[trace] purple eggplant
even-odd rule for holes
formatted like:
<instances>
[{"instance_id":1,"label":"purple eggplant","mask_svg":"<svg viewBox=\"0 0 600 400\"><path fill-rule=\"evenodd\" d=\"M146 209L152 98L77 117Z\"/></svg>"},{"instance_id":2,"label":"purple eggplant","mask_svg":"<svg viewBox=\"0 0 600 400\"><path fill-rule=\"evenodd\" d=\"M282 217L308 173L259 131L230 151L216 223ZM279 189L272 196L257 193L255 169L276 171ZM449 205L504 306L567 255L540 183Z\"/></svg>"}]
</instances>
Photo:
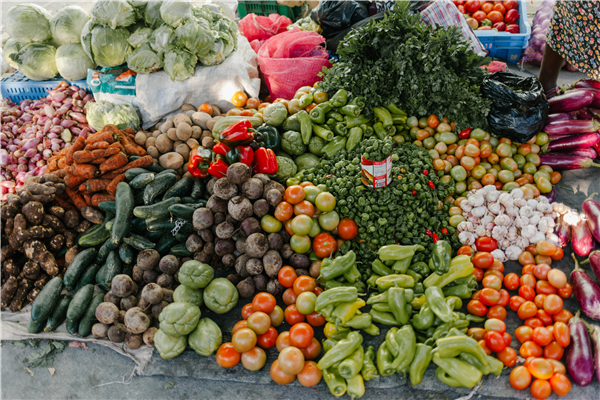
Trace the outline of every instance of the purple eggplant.
<instances>
[{"instance_id":1,"label":"purple eggplant","mask_svg":"<svg viewBox=\"0 0 600 400\"><path fill-rule=\"evenodd\" d=\"M594 239L587 223L584 218L580 218L578 223L576 225L572 225L571 230L571 242L575 253L580 256L584 257L589 255L592 249Z\"/></svg>"},{"instance_id":2,"label":"purple eggplant","mask_svg":"<svg viewBox=\"0 0 600 400\"><path fill-rule=\"evenodd\" d=\"M592 133L598 131L600 128L600 123L594 120L564 120L550 123L544 127L544 132L551 136L563 136L579 134L586 133Z\"/></svg>"},{"instance_id":3,"label":"purple eggplant","mask_svg":"<svg viewBox=\"0 0 600 400\"><path fill-rule=\"evenodd\" d=\"M589 258L584 261L580 263L581 265L589 263L593 272L598 280L600 281L600 251L597 250L590 253Z\"/></svg>"},{"instance_id":4,"label":"purple eggplant","mask_svg":"<svg viewBox=\"0 0 600 400\"><path fill-rule=\"evenodd\" d=\"M570 276L573 292L581 310L588 317L595 320L600 320L600 287L580 266L574 254L572 252L572 256L575 262L575 267Z\"/></svg>"},{"instance_id":5,"label":"purple eggplant","mask_svg":"<svg viewBox=\"0 0 600 400\"><path fill-rule=\"evenodd\" d=\"M596 109L587 107L576 111L576 116L578 120L593 120L600 121L600 114L597 112L600 110Z\"/></svg>"},{"instance_id":6,"label":"purple eggplant","mask_svg":"<svg viewBox=\"0 0 600 400\"><path fill-rule=\"evenodd\" d=\"M571 230L569 224L565 222L563 216L559 216L555 229L555 233L558 238L558 245L562 248L566 247L570 241L571 237Z\"/></svg>"},{"instance_id":7,"label":"purple eggplant","mask_svg":"<svg viewBox=\"0 0 600 400\"><path fill-rule=\"evenodd\" d=\"M596 132L591 133L587 133L565 137L551 141L542 146L542 153L546 153L554 151L564 152L579 149L588 148L600 143L600 133Z\"/></svg>"},{"instance_id":8,"label":"purple eggplant","mask_svg":"<svg viewBox=\"0 0 600 400\"><path fill-rule=\"evenodd\" d=\"M554 114L550 114L547 119L546 122L548 124L554 122L569 120L571 119L571 116L569 114L565 113L556 113Z\"/></svg>"},{"instance_id":9,"label":"purple eggplant","mask_svg":"<svg viewBox=\"0 0 600 400\"><path fill-rule=\"evenodd\" d=\"M584 321L586 327L590 337L594 355L594 362L596 378L600 383L600 326L594 324L588 323Z\"/></svg>"},{"instance_id":10,"label":"purple eggplant","mask_svg":"<svg viewBox=\"0 0 600 400\"><path fill-rule=\"evenodd\" d=\"M592 382L594 375L594 371L593 354L589 336L585 325L579 317L579 310L575 316L571 318L569 322L570 338L570 343L566 350L566 368L574 383L580 386L587 386Z\"/></svg>"},{"instance_id":11,"label":"purple eggplant","mask_svg":"<svg viewBox=\"0 0 600 400\"><path fill-rule=\"evenodd\" d=\"M585 200L582 205L582 210L585 215L588 226L594 238L600 242L600 203L599 203L591 198L598 193L594 193Z\"/></svg>"},{"instance_id":12,"label":"purple eggplant","mask_svg":"<svg viewBox=\"0 0 600 400\"><path fill-rule=\"evenodd\" d=\"M578 156L574 156L567 154L552 153L554 154L540 154L541 164L550 166L554 170L567 170L580 169L592 167L600 167L600 164L593 163L592 159L586 157Z\"/></svg>"},{"instance_id":13,"label":"purple eggplant","mask_svg":"<svg viewBox=\"0 0 600 400\"><path fill-rule=\"evenodd\" d=\"M592 159L592 160L598 157L596 150L594 148L590 147L590 148L579 149L573 150L568 151L568 154L573 155L586 157ZM549 153L552 154L566 154L564 153Z\"/></svg>"},{"instance_id":14,"label":"purple eggplant","mask_svg":"<svg viewBox=\"0 0 600 400\"><path fill-rule=\"evenodd\" d=\"M575 83L574 87L577 88L591 88L600 89L600 82L595 80L589 79L583 79L585 80L580 80Z\"/></svg>"},{"instance_id":15,"label":"purple eggplant","mask_svg":"<svg viewBox=\"0 0 600 400\"><path fill-rule=\"evenodd\" d=\"M549 105L549 113L557 113L575 111L590 105L594 99L594 95L586 89L576 89L566 92L565 94L553 97L548 101Z\"/></svg>"}]
</instances>

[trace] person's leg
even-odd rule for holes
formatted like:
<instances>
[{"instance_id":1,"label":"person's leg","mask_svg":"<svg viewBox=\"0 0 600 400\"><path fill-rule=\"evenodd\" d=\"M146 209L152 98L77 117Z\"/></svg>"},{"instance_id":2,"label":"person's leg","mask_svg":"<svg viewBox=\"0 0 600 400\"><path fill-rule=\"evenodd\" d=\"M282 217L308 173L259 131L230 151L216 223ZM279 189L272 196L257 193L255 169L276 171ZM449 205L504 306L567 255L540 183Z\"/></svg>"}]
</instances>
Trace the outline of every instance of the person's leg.
<instances>
[{"instance_id":1,"label":"person's leg","mask_svg":"<svg viewBox=\"0 0 600 400\"><path fill-rule=\"evenodd\" d=\"M543 57L540 69L539 78L545 92L549 92L556 87L557 80L564 61L561 55L555 51L546 42Z\"/></svg>"}]
</instances>

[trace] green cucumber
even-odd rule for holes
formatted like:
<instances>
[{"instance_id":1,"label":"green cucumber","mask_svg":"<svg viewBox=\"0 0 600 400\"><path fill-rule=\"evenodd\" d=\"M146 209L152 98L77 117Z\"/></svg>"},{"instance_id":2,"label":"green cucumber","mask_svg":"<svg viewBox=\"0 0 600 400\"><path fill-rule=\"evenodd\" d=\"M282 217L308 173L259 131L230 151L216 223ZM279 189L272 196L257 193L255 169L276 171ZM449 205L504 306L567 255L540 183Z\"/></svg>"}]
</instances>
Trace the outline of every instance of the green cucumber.
<instances>
[{"instance_id":1,"label":"green cucumber","mask_svg":"<svg viewBox=\"0 0 600 400\"><path fill-rule=\"evenodd\" d=\"M79 278L84 272L86 268L94 262L97 255L97 252L95 248L89 248L82 251L77 254L69 265L64 275L64 284L67 290L73 290Z\"/></svg>"},{"instance_id":2,"label":"green cucumber","mask_svg":"<svg viewBox=\"0 0 600 400\"><path fill-rule=\"evenodd\" d=\"M63 246L57 254L55 255L55 259L60 259L65 257L66 253L70 248L66 247L68 246Z\"/></svg>"},{"instance_id":3,"label":"green cucumber","mask_svg":"<svg viewBox=\"0 0 600 400\"><path fill-rule=\"evenodd\" d=\"M171 247L170 252L170 254L181 257L190 257L194 255L195 254L187 250L185 243L181 243Z\"/></svg>"},{"instance_id":4,"label":"green cucumber","mask_svg":"<svg viewBox=\"0 0 600 400\"><path fill-rule=\"evenodd\" d=\"M98 306L103 302L104 294L102 293L98 293L93 297L78 326L78 332L81 337L86 337L91 334L92 326L97 320L95 316L95 312Z\"/></svg>"},{"instance_id":5,"label":"green cucumber","mask_svg":"<svg viewBox=\"0 0 600 400\"><path fill-rule=\"evenodd\" d=\"M144 192L145 191L141 190L136 192L134 196L134 202L135 206L142 205L144 205Z\"/></svg>"},{"instance_id":6,"label":"green cucumber","mask_svg":"<svg viewBox=\"0 0 600 400\"><path fill-rule=\"evenodd\" d=\"M156 175L154 180L147 185L144 190L144 202L146 205L150 204L160 195L167 191L177 180L177 176L172 173L162 173L157 175Z\"/></svg>"},{"instance_id":7,"label":"green cucumber","mask_svg":"<svg viewBox=\"0 0 600 400\"><path fill-rule=\"evenodd\" d=\"M160 256L162 257L168 254L171 247L177 244L178 242L176 238L169 233L162 236L157 243L155 250L159 252Z\"/></svg>"},{"instance_id":8,"label":"green cucumber","mask_svg":"<svg viewBox=\"0 0 600 400\"><path fill-rule=\"evenodd\" d=\"M203 198L203 196L205 192L205 186L204 182L200 179L198 179L194 181L192 190L191 195L191 197L197 200Z\"/></svg>"},{"instance_id":9,"label":"green cucumber","mask_svg":"<svg viewBox=\"0 0 600 400\"><path fill-rule=\"evenodd\" d=\"M163 169L163 170L156 174L155 177L155 178L169 174L176 175L176 171L173 169Z\"/></svg>"},{"instance_id":10,"label":"green cucumber","mask_svg":"<svg viewBox=\"0 0 600 400\"><path fill-rule=\"evenodd\" d=\"M98 204L98 208L103 211L108 212L115 214L116 212L116 203L113 199L108 201L104 201Z\"/></svg>"},{"instance_id":11,"label":"green cucumber","mask_svg":"<svg viewBox=\"0 0 600 400\"><path fill-rule=\"evenodd\" d=\"M84 247L91 247L99 245L103 242L110 237L110 229L106 227L114 218L114 213L106 210L103 223L99 225L95 225L95 230L90 232L86 231L78 240L78 244Z\"/></svg>"},{"instance_id":12,"label":"green cucumber","mask_svg":"<svg viewBox=\"0 0 600 400\"><path fill-rule=\"evenodd\" d=\"M132 263L130 264L124 264L123 267L121 274L124 274L131 277L133 272L133 268L134 264Z\"/></svg>"},{"instance_id":13,"label":"green cucumber","mask_svg":"<svg viewBox=\"0 0 600 400\"><path fill-rule=\"evenodd\" d=\"M149 168L148 166L148 170L152 172L159 173L165 170L166 169L158 164L159 163L154 162L153 163Z\"/></svg>"},{"instance_id":14,"label":"green cucumber","mask_svg":"<svg viewBox=\"0 0 600 400\"><path fill-rule=\"evenodd\" d=\"M144 234L146 231L146 223L144 218L136 218L138 217L134 218L133 217L131 231L132 232L139 234Z\"/></svg>"},{"instance_id":15,"label":"green cucumber","mask_svg":"<svg viewBox=\"0 0 600 400\"><path fill-rule=\"evenodd\" d=\"M112 219L106 223L105 228L106 231L109 232L109 238L110 236L111 231L112 233L112 228L114 224L114 218Z\"/></svg>"},{"instance_id":16,"label":"green cucumber","mask_svg":"<svg viewBox=\"0 0 600 400\"><path fill-rule=\"evenodd\" d=\"M136 160L142 157L137 155L131 155L133 156L129 156L129 160L132 161Z\"/></svg>"},{"instance_id":17,"label":"green cucumber","mask_svg":"<svg viewBox=\"0 0 600 400\"><path fill-rule=\"evenodd\" d=\"M145 173L149 173L152 172L148 170L143 168L133 168L126 171L125 172L125 178L130 181L131 181L138 176Z\"/></svg>"},{"instance_id":18,"label":"green cucumber","mask_svg":"<svg viewBox=\"0 0 600 400\"><path fill-rule=\"evenodd\" d=\"M46 323L46 320L36 321L32 319L30 319L28 326L28 332L33 334L38 333L42 331Z\"/></svg>"},{"instance_id":19,"label":"green cucumber","mask_svg":"<svg viewBox=\"0 0 600 400\"><path fill-rule=\"evenodd\" d=\"M155 204L135 207L133 210L133 214L137 217L146 219L151 218L159 218L164 217L169 215L169 207L170 207L179 203L180 199L179 197L172 197Z\"/></svg>"},{"instance_id":20,"label":"green cucumber","mask_svg":"<svg viewBox=\"0 0 600 400\"><path fill-rule=\"evenodd\" d=\"M92 299L94 292L94 284L88 284L79 289L74 296L69 305L67 312L67 319L72 320L78 320L82 318L90 303Z\"/></svg>"},{"instance_id":21,"label":"green cucumber","mask_svg":"<svg viewBox=\"0 0 600 400\"><path fill-rule=\"evenodd\" d=\"M163 217L161 218L154 218L146 220L146 227L149 232L164 231L169 231L176 227L175 221L171 221L171 217Z\"/></svg>"},{"instance_id":22,"label":"green cucumber","mask_svg":"<svg viewBox=\"0 0 600 400\"><path fill-rule=\"evenodd\" d=\"M132 213L134 206L134 196L131 188L126 182L121 182L117 185L116 196L117 211L111 233L111 240L114 246L118 246L129 231L131 227L132 218Z\"/></svg>"},{"instance_id":23,"label":"green cucumber","mask_svg":"<svg viewBox=\"0 0 600 400\"><path fill-rule=\"evenodd\" d=\"M31 309L31 319L37 322L45 321L51 313L60 299L60 295L63 288L63 277L54 277L45 285L36 298Z\"/></svg>"},{"instance_id":24,"label":"green cucumber","mask_svg":"<svg viewBox=\"0 0 600 400\"><path fill-rule=\"evenodd\" d=\"M117 275L121 273L122 266L121 261L115 251L111 251L108 255L105 263L96 274L96 282L102 289L107 291L110 290L110 286L113 278Z\"/></svg>"},{"instance_id":25,"label":"green cucumber","mask_svg":"<svg viewBox=\"0 0 600 400\"><path fill-rule=\"evenodd\" d=\"M182 243L186 243L187 240L189 236L189 234L176 233L178 234L174 235L178 242Z\"/></svg>"},{"instance_id":26,"label":"green cucumber","mask_svg":"<svg viewBox=\"0 0 600 400\"><path fill-rule=\"evenodd\" d=\"M76 320L75 321L67 319L66 322L66 326L68 333L74 335L78 333L79 322L80 321Z\"/></svg>"},{"instance_id":27,"label":"green cucumber","mask_svg":"<svg viewBox=\"0 0 600 400\"><path fill-rule=\"evenodd\" d=\"M98 253L96 261L97 264L102 265L105 261L110 251L116 250L118 247L113 245L113 244L110 238L108 238L100 248L98 251Z\"/></svg>"},{"instance_id":28,"label":"green cucumber","mask_svg":"<svg viewBox=\"0 0 600 400\"><path fill-rule=\"evenodd\" d=\"M193 187L193 181L191 177L182 177L181 179L168 189L165 193L163 197L163 201L170 198L179 197L179 198L190 194Z\"/></svg>"},{"instance_id":29,"label":"green cucumber","mask_svg":"<svg viewBox=\"0 0 600 400\"><path fill-rule=\"evenodd\" d=\"M68 308L71 298L67 296L63 296L59 301L49 317L48 317L46 325L44 329L45 332L51 332L53 331L65 321Z\"/></svg>"},{"instance_id":30,"label":"green cucumber","mask_svg":"<svg viewBox=\"0 0 600 400\"><path fill-rule=\"evenodd\" d=\"M77 290L81 289L84 285L91 284L95 283L95 278L96 274L100 267L98 264L91 264L86 270L79 279L77 284L76 289Z\"/></svg>"},{"instance_id":31,"label":"green cucumber","mask_svg":"<svg viewBox=\"0 0 600 400\"><path fill-rule=\"evenodd\" d=\"M135 255L133 249L127 243L123 242L119 247L118 253L120 258L123 263L128 264L132 263L134 259Z\"/></svg>"},{"instance_id":32,"label":"green cucumber","mask_svg":"<svg viewBox=\"0 0 600 400\"><path fill-rule=\"evenodd\" d=\"M150 172L146 173L143 173L137 176L129 182L130 186L135 190L143 189L146 185L154 180L155 174Z\"/></svg>"},{"instance_id":33,"label":"green cucumber","mask_svg":"<svg viewBox=\"0 0 600 400\"><path fill-rule=\"evenodd\" d=\"M197 203L197 200L193 198L190 196L185 196L181 198L181 203L184 204L190 204Z\"/></svg>"},{"instance_id":34,"label":"green cucumber","mask_svg":"<svg viewBox=\"0 0 600 400\"><path fill-rule=\"evenodd\" d=\"M206 201L192 204L175 204L170 206L168 210L173 217L182 219L187 220L192 220L192 217L196 209L206 206Z\"/></svg>"},{"instance_id":35,"label":"green cucumber","mask_svg":"<svg viewBox=\"0 0 600 400\"><path fill-rule=\"evenodd\" d=\"M146 231L144 237L156 245L159 240L164 236L167 235L171 235L170 231L162 231L152 232Z\"/></svg>"},{"instance_id":36,"label":"green cucumber","mask_svg":"<svg viewBox=\"0 0 600 400\"><path fill-rule=\"evenodd\" d=\"M125 243L135 249L141 251L147 249L151 249L156 246L154 242L150 240L145 237L135 234L130 234L128 237L124 238L124 243ZM156 240L157 240L161 237L159 236ZM162 237L162 231L161 234Z\"/></svg>"}]
</instances>

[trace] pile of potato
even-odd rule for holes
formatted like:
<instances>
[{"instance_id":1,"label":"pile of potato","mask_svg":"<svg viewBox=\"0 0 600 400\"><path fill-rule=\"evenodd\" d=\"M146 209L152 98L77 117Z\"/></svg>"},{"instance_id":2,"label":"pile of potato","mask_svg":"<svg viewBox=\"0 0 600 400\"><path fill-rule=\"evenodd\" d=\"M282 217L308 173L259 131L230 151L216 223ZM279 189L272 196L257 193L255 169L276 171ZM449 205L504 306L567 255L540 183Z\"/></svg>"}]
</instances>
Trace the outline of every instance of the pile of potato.
<instances>
[{"instance_id":1,"label":"pile of potato","mask_svg":"<svg viewBox=\"0 0 600 400\"><path fill-rule=\"evenodd\" d=\"M146 148L147 153L157 160L162 167L175 169L181 177L187 172L184 167L188 163L190 151L200 145L211 150L215 143L211 131L216 121L222 117L219 110L216 106L212 106L213 116L197 110L194 106L187 104L182 107L182 112L175 115L168 116L165 121L157 124L151 132L139 131L135 136L136 143Z\"/></svg>"}]
</instances>

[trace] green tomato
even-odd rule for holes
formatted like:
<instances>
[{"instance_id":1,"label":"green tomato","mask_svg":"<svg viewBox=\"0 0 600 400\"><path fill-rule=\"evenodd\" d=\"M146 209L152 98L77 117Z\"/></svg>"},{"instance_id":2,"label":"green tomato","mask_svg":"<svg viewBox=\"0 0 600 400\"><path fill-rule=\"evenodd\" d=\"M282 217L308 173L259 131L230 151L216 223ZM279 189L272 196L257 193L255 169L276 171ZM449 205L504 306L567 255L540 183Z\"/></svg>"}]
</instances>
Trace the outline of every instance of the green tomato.
<instances>
[{"instance_id":1,"label":"green tomato","mask_svg":"<svg viewBox=\"0 0 600 400\"><path fill-rule=\"evenodd\" d=\"M296 235L307 235L312 230L313 222L312 218L307 215L298 215L292 220L291 224L291 228Z\"/></svg>"},{"instance_id":2,"label":"green tomato","mask_svg":"<svg viewBox=\"0 0 600 400\"><path fill-rule=\"evenodd\" d=\"M319 224L318 222L318 218L315 217L311 219L313 219L313 223L311 231L308 234L309 237L313 238L319 234L320 232L321 234L321 229Z\"/></svg>"},{"instance_id":3,"label":"green tomato","mask_svg":"<svg viewBox=\"0 0 600 400\"><path fill-rule=\"evenodd\" d=\"M324 184L321 184L317 185L317 188L322 192L327 192L328 189L326 185Z\"/></svg>"},{"instance_id":4,"label":"green tomato","mask_svg":"<svg viewBox=\"0 0 600 400\"><path fill-rule=\"evenodd\" d=\"M324 212L328 212L334 210L336 205L336 199L330 192L324 192L317 195L315 202L315 204L320 211Z\"/></svg>"},{"instance_id":5,"label":"green tomato","mask_svg":"<svg viewBox=\"0 0 600 400\"><path fill-rule=\"evenodd\" d=\"M490 163L486 162L480 162L480 164L479 165L483 167L487 170L488 170L493 167L492 166Z\"/></svg>"},{"instance_id":6,"label":"green tomato","mask_svg":"<svg viewBox=\"0 0 600 400\"><path fill-rule=\"evenodd\" d=\"M328 212L322 213L318 218L319 223L324 230L331 231L335 229L338 225L340 220L339 215L334 211L330 211Z\"/></svg>"},{"instance_id":7,"label":"green tomato","mask_svg":"<svg viewBox=\"0 0 600 400\"><path fill-rule=\"evenodd\" d=\"M418 120L418 125L420 128L424 128L428 126L427 119L427 117L423 117Z\"/></svg>"},{"instance_id":8,"label":"green tomato","mask_svg":"<svg viewBox=\"0 0 600 400\"><path fill-rule=\"evenodd\" d=\"M496 149L496 153L500 158L508 157L512 156L512 150L511 145L510 145L506 143L500 143Z\"/></svg>"},{"instance_id":9,"label":"green tomato","mask_svg":"<svg viewBox=\"0 0 600 400\"><path fill-rule=\"evenodd\" d=\"M419 120L414 116L410 116L406 121L406 125L410 127L418 127L419 123Z\"/></svg>"},{"instance_id":10,"label":"green tomato","mask_svg":"<svg viewBox=\"0 0 600 400\"><path fill-rule=\"evenodd\" d=\"M423 145L426 149L430 150L431 149L435 146L436 142L436 139L431 137L430 137L423 139Z\"/></svg>"},{"instance_id":11,"label":"green tomato","mask_svg":"<svg viewBox=\"0 0 600 400\"><path fill-rule=\"evenodd\" d=\"M511 144L511 152L512 154L510 155L514 155L518 153L518 148L515 144Z\"/></svg>"},{"instance_id":12,"label":"green tomato","mask_svg":"<svg viewBox=\"0 0 600 400\"><path fill-rule=\"evenodd\" d=\"M451 226L456 228L458 225L460 223L466 220L465 219L462 215L454 215L450 217L449 222Z\"/></svg>"},{"instance_id":13,"label":"green tomato","mask_svg":"<svg viewBox=\"0 0 600 400\"><path fill-rule=\"evenodd\" d=\"M305 186L304 189L305 196L304 200L306 200L313 204L315 203L316 198L321 192L321 191L318 187L314 186Z\"/></svg>"},{"instance_id":14,"label":"green tomato","mask_svg":"<svg viewBox=\"0 0 600 400\"><path fill-rule=\"evenodd\" d=\"M481 179L486 173L487 172L485 168L483 166L479 165L476 165L471 172L472 177L477 180Z\"/></svg>"},{"instance_id":15,"label":"green tomato","mask_svg":"<svg viewBox=\"0 0 600 400\"><path fill-rule=\"evenodd\" d=\"M479 141L481 141L485 139L486 133L485 131L479 128L475 128L477 129L472 130L470 136L470 138L473 138Z\"/></svg>"},{"instance_id":16,"label":"green tomato","mask_svg":"<svg viewBox=\"0 0 600 400\"><path fill-rule=\"evenodd\" d=\"M439 140L447 145L449 145L457 142L458 138L459 137L455 134L451 132L442 132L441 134L440 132Z\"/></svg>"},{"instance_id":17,"label":"green tomato","mask_svg":"<svg viewBox=\"0 0 600 400\"><path fill-rule=\"evenodd\" d=\"M493 148L496 148L499 144L499 139L495 137L491 137L489 140L490 143Z\"/></svg>"},{"instance_id":18,"label":"green tomato","mask_svg":"<svg viewBox=\"0 0 600 400\"><path fill-rule=\"evenodd\" d=\"M538 154L530 153L525 157L527 161L532 163L537 167L541 164L541 160L539 155Z\"/></svg>"},{"instance_id":19,"label":"green tomato","mask_svg":"<svg viewBox=\"0 0 600 400\"><path fill-rule=\"evenodd\" d=\"M466 182L462 181L461 182L457 182L455 186L455 193L460 193L464 192L467 188L467 186Z\"/></svg>"},{"instance_id":20,"label":"green tomato","mask_svg":"<svg viewBox=\"0 0 600 400\"><path fill-rule=\"evenodd\" d=\"M503 170L507 170L513 172L517 170L518 169L518 165L512 158L508 157L501 159L500 165Z\"/></svg>"},{"instance_id":21,"label":"green tomato","mask_svg":"<svg viewBox=\"0 0 600 400\"><path fill-rule=\"evenodd\" d=\"M506 182L508 183L504 184L502 190L505 191L511 192L513 190L520 187L520 186L518 183L514 182Z\"/></svg>"},{"instance_id":22,"label":"green tomato","mask_svg":"<svg viewBox=\"0 0 600 400\"><path fill-rule=\"evenodd\" d=\"M523 172L526 173L530 174L532 175L536 173L537 171L536 165L531 162L526 162L523 167Z\"/></svg>"},{"instance_id":23,"label":"green tomato","mask_svg":"<svg viewBox=\"0 0 600 400\"><path fill-rule=\"evenodd\" d=\"M498 179L503 183L513 182L515 178L513 172L508 170L503 170L498 173Z\"/></svg>"},{"instance_id":24,"label":"green tomato","mask_svg":"<svg viewBox=\"0 0 600 400\"><path fill-rule=\"evenodd\" d=\"M523 167L527 161L526 160L524 156L520 154L517 154L512 157L513 159L516 163L519 169L523 168Z\"/></svg>"},{"instance_id":25,"label":"green tomato","mask_svg":"<svg viewBox=\"0 0 600 400\"><path fill-rule=\"evenodd\" d=\"M274 233L279 232L282 228L282 222L278 220L274 217L270 215L264 215L261 219L261 227L265 232L270 233Z\"/></svg>"},{"instance_id":26,"label":"green tomato","mask_svg":"<svg viewBox=\"0 0 600 400\"><path fill-rule=\"evenodd\" d=\"M451 169L450 174L457 182L461 182L467 179L467 173L465 169L460 165L456 165Z\"/></svg>"},{"instance_id":27,"label":"green tomato","mask_svg":"<svg viewBox=\"0 0 600 400\"><path fill-rule=\"evenodd\" d=\"M440 132L438 132L432 137L434 138L436 142L440 141Z\"/></svg>"},{"instance_id":28,"label":"green tomato","mask_svg":"<svg viewBox=\"0 0 600 400\"><path fill-rule=\"evenodd\" d=\"M306 315L311 314L314 310L317 297L315 293L307 291L299 294L297 298L295 303L299 313Z\"/></svg>"},{"instance_id":29,"label":"green tomato","mask_svg":"<svg viewBox=\"0 0 600 400\"><path fill-rule=\"evenodd\" d=\"M547 171L543 170L538 170L533 176L535 182L537 183L539 179L544 178L548 180L550 180L550 175Z\"/></svg>"},{"instance_id":30,"label":"green tomato","mask_svg":"<svg viewBox=\"0 0 600 400\"><path fill-rule=\"evenodd\" d=\"M444 176L440 178L440 181L446 185L449 185L451 183L452 177L449 175L444 175Z\"/></svg>"},{"instance_id":31,"label":"green tomato","mask_svg":"<svg viewBox=\"0 0 600 400\"><path fill-rule=\"evenodd\" d=\"M541 193L547 193L551 192L552 188L552 185L549 179L548 179L544 176L542 176L536 181L536 185L538 189L539 189Z\"/></svg>"},{"instance_id":32,"label":"green tomato","mask_svg":"<svg viewBox=\"0 0 600 400\"><path fill-rule=\"evenodd\" d=\"M413 140L416 140L417 136L417 132L421 129L417 126L413 127L412 127L409 132L410 135Z\"/></svg>"},{"instance_id":33,"label":"green tomato","mask_svg":"<svg viewBox=\"0 0 600 400\"><path fill-rule=\"evenodd\" d=\"M429 155L431 159L435 159L439 158L439 154L436 150L432 149L431 149L429 150L428 151Z\"/></svg>"},{"instance_id":34,"label":"green tomato","mask_svg":"<svg viewBox=\"0 0 600 400\"><path fill-rule=\"evenodd\" d=\"M539 145L537 146L542 146L549 142L549 135L543 132L539 132L536 136L536 140L535 144Z\"/></svg>"},{"instance_id":35,"label":"green tomato","mask_svg":"<svg viewBox=\"0 0 600 400\"><path fill-rule=\"evenodd\" d=\"M306 235L296 235L296 234L291 237L290 241L290 245L292 249L297 253L303 254L309 251L311 247L311 242L310 238Z\"/></svg>"},{"instance_id":36,"label":"green tomato","mask_svg":"<svg viewBox=\"0 0 600 400\"><path fill-rule=\"evenodd\" d=\"M551 166L547 165L541 165L539 168L539 170L542 170L548 172L550 175L553 171L553 170Z\"/></svg>"},{"instance_id":37,"label":"green tomato","mask_svg":"<svg viewBox=\"0 0 600 400\"><path fill-rule=\"evenodd\" d=\"M498 174L498 170L494 168L489 168L486 172L489 174L493 175L495 179L496 178L497 179Z\"/></svg>"},{"instance_id":38,"label":"green tomato","mask_svg":"<svg viewBox=\"0 0 600 400\"><path fill-rule=\"evenodd\" d=\"M462 146L466 146L467 142L467 139L461 139L457 142L458 146L464 145Z\"/></svg>"}]
</instances>

